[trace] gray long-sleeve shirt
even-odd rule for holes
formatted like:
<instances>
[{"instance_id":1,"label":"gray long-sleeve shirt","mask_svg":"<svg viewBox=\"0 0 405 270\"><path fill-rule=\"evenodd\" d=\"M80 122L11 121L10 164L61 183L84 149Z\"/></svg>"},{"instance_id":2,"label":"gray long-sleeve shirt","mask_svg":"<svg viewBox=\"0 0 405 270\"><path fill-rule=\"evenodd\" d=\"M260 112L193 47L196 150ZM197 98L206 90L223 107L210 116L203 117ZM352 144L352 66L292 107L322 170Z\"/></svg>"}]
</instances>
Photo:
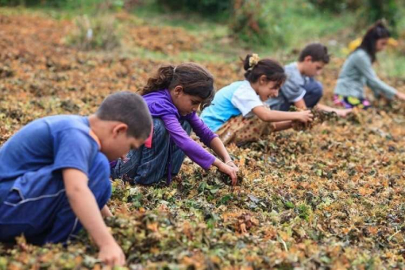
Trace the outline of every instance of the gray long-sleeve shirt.
<instances>
[{"instance_id":1,"label":"gray long-sleeve shirt","mask_svg":"<svg viewBox=\"0 0 405 270\"><path fill-rule=\"evenodd\" d=\"M391 100L397 92L394 88L388 85L379 79L372 67L371 58L364 49L358 49L352 53L345 62L339 75L334 92L336 94L344 96L351 96L359 98L365 98L364 87L366 85L373 91L376 96L380 96L382 94Z\"/></svg>"}]
</instances>

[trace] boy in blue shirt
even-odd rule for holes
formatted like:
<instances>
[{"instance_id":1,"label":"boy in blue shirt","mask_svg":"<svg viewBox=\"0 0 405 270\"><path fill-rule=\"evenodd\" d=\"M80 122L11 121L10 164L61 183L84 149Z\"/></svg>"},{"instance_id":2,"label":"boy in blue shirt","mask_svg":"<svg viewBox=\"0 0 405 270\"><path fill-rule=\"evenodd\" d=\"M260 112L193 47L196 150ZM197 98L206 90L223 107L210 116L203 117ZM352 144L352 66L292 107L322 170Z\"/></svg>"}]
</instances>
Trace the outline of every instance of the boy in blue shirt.
<instances>
[{"instance_id":1,"label":"boy in blue shirt","mask_svg":"<svg viewBox=\"0 0 405 270\"><path fill-rule=\"evenodd\" d=\"M314 78L319 75L320 75L325 65L329 63L330 57L328 53L327 47L319 43L313 43L306 46L301 52L299 56L298 62L294 62L289 64L284 67L287 75L287 80L281 88L278 97L272 98L265 102L274 110L287 111L293 105L300 109L312 108L316 106L317 109L330 112L336 112L339 116L344 117L352 110L348 109L337 109L318 103L322 97L323 93L323 87L321 83Z\"/></svg>"},{"instance_id":2,"label":"boy in blue shirt","mask_svg":"<svg viewBox=\"0 0 405 270\"><path fill-rule=\"evenodd\" d=\"M131 149L140 147L151 132L151 116L145 103L139 95L128 92L118 92L107 97L95 114L88 117L64 115L45 117L34 121L25 126L7 141L0 150L0 241L5 242L13 241L15 237L23 234L30 243L39 244L65 242L75 236L82 227L86 228L100 250L99 258L106 263L112 265L121 265L125 263L125 256L103 221L102 216L111 216L106 204L111 194L110 171L108 160L113 160L127 153Z\"/></svg>"}]
</instances>

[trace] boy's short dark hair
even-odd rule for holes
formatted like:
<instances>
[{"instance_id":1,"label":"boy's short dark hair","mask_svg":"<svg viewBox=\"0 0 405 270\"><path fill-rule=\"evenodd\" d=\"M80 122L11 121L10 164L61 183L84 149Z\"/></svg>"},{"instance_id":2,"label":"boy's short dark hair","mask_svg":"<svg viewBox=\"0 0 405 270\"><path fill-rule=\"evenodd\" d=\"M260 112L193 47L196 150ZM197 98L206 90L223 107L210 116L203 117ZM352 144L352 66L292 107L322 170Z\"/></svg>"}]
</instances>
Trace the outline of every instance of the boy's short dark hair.
<instances>
[{"instance_id":1,"label":"boy's short dark hair","mask_svg":"<svg viewBox=\"0 0 405 270\"><path fill-rule=\"evenodd\" d=\"M329 56L327 47L319 43L313 43L308 45L301 51L301 52L299 56L299 62L303 62L304 60L307 56L311 56L313 61L315 62L320 61L325 62L323 63L328 64L330 60L330 54Z\"/></svg>"},{"instance_id":2,"label":"boy's short dark hair","mask_svg":"<svg viewBox=\"0 0 405 270\"><path fill-rule=\"evenodd\" d=\"M152 118L145 102L140 95L127 91L121 91L107 96L100 106L96 113L97 117L106 121L118 121L127 125L128 127L127 135L139 139L145 139L149 137L152 125Z\"/></svg>"}]
</instances>

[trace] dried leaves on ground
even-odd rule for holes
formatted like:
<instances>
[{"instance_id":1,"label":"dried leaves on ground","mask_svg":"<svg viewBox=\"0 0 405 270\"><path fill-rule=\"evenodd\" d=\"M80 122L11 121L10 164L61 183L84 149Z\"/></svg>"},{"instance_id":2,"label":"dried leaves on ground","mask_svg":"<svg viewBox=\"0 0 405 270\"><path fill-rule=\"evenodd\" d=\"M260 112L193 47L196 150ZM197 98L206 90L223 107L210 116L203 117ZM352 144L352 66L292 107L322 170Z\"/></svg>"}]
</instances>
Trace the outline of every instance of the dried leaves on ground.
<instances>
[{"instance_id":1,"label":"dried leaves on ground","mask_svg":"<svg viewBox=\"0 0 405 270\"><path fill-rule=\"evenodd\" d=\"M127 256L127 268L206 269L323 268L342 269L351 267L356 268L405 267L405 187L405 104L394 103L390 105L380 105L367 111L356 111L346 119L325 117L310 129L303 131L290 130L271 135L258 142L239 148L231 144L229 150L240 169L240 181L236 187L230 187L228 179L214 170L206 172L186 160L181 173L169 187L159 185L151 187L129 186L118 180L113 182L113 195L109 205L116 216L106 221ZM51 114L70 113L88 114L93 112L106 95L120 89L138 90L144 85L149 74L163 62L104 53L81 52L65 44L63 40L73 26L72 22L25 15L6 16L0 15L0 138L1 144L23 125L36 118ZM97 249L84 232L77 241L66 247L60 245L32 246L20 237L16 245L0 245L0 269L40 268L67 269L78 267L98 269L103 267L97 259ZM237 64L218 63L204 63L216 77L218 88L241 77ZM131 31L134 38L143 37L136 44L148 47L144 40L160 39L152 44L165 44L159 37L168 29L152 30L140 29ZM327 91L323 102L328 103L339 66L332 64L330 72L322 78ZM152 50L160 50L169 53L187 49L181 39L168 45L175 47L162 48L152 45ZM178 30L169 30L168 36L175 38ZM403 91L400 80L393 84Z\"/></svg>"}]
</instances>

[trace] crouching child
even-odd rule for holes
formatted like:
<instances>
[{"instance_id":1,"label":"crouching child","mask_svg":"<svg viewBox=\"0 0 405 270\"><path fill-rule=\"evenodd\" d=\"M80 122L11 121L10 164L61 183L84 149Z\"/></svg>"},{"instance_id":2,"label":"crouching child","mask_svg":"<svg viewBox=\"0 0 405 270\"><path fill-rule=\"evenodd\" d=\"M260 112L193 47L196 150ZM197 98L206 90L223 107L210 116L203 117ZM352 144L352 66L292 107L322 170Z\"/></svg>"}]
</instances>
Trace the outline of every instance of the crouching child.
<instances>
[{"instance_id":1,"label":"crouching child","mask_svg":"<svg viewBox=\"0 0 405 270\"><path fill-rule=\"evenodd\" d=\"M99 249L99 259L110 265L121 265L125 263L125 256L109 231L103 220L102 215L107 216L111 214L106 205L111 195L110 170L108 160L113 160L125 154L131 149L135 149L141 146L150 133L152 120L146 104L139 95L128 92L118 92L107 97L103 102L95 114L86 117L74 115L62 115L45 117L34 121L25 126L7 141L0 150L0 242L13 242L16 236L24 235L28 242L41 245L47 243L64 243L72 238L84 227L94 240Z\"/></svg>"}]
</instances>

